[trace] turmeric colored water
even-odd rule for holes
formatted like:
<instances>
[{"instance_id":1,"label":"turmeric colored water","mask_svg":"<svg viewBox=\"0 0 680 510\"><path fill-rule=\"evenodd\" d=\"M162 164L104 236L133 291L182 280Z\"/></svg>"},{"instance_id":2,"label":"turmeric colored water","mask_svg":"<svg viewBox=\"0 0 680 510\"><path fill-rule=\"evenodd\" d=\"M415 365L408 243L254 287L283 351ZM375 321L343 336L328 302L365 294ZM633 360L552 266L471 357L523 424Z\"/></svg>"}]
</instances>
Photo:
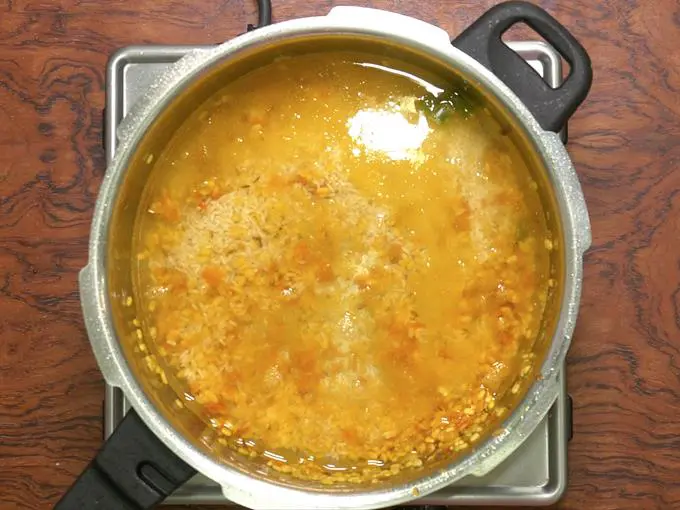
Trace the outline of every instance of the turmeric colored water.
<instances>
[{"instance_id":1,"label":"turmeric colored water","mask_svg":"<svg viewBox=\"0 0 680 510\"><path fill-rule=\"evenodd\" d=\"M151 332L167 364L175 370L205 412L237 448L271 455L273 465L302 477L357 481L378 472L393 474L406 467L418 467L439 453L460 451L479 439L488 420L496 416L495 397L511 385L522 366L521 351L534 339L546 302L551 242L531 175L491 116L474 102L446 103L445 115L431 102L452 92L398 63L356 53L323 53L280 60L233 81L189 118L155 163L147 213L138 220L138 268Z\"/></svg>"}]
</instances>

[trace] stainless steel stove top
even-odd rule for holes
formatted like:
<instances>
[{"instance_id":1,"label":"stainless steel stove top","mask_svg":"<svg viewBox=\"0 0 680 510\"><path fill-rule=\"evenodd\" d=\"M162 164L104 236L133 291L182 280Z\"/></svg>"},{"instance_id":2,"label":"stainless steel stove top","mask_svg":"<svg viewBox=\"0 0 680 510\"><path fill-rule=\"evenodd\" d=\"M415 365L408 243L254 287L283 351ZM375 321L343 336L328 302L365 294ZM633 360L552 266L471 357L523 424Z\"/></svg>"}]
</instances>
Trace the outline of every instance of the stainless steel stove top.
<instances>
[{"instance_id":1,"label":"stainless steel stove top","mask_svg":"<svg viewBox=\"0 0 680 510\"><path fill-rule=\"evenodd\" d=\"M469 476L438 492L422 498L416 504L441 505L524 505L539 506L552 504L562 496L567 484L567 444L571 434L571 403L566 390L566 382L563 374L561 392L547 417L514 453L493 471L482 477ZM201 50L196 46L147 46L124 47L109 60L107 75L105 126L105 141L107 160L111 160L116 147L116 128L131 107L162 70L192 50ZM553 48L542 42L527 42L508 43L518 53L553 87L562 82L562 67L560 58ZM201 475L197 475L167 499L165 504L229 504L222 494L219 486ZM104 425L105 439L109 436L121 420L128 408L125 398L117 388L107 387L104 406Z\"/></svg>"}]
</instances>

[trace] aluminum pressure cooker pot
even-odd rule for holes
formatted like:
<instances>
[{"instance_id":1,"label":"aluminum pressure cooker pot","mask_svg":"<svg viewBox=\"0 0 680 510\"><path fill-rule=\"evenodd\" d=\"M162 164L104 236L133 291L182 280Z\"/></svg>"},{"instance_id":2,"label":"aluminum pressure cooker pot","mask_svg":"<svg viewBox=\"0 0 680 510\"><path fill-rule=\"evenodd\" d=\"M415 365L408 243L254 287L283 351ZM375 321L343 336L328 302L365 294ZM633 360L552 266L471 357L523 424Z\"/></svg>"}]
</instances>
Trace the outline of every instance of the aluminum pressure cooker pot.
<instances>
[{"instance_id":1,"label":"aluminum pressure cooker pot","mask_svg":"<svg viewBox=\"0 0 680 510\"><path fill-rule=\"evenodd\" d=\"M589 219L577 175L558 133L586 96L593 80L588 54L567 30L543 10L528 3L512 1L495 6L452 40L444 30L416 19L384 11L353 7L335 7L328 15L292 20L260 28L217 46L194 51L170 67L124 119L117 133L119 147L106 173L94 212L87 265L80 274L80 290L86 327L96 359L107 383L122 390L132 410L58 505L58 509L125 508L151 508L198 471L218 483L227 499L246 507L268 509L368 509L404 504L444 487L468 475L481 475L491 470L517 448L545 416L558 395L559 377L576 321L582 283L583 254L591 243ZM310 48L338 47L384 53L463 80L486 102L484 106L506 125L539 186L560 247L558 289L545 311L546 336L537 348L541 354L534 377L525 385L501 426L470 450L446 462L371 484L327 486L291 478L237 452L217 454L210 429L187 408L176 405L177 395L154 374L144 356L134 350L131 261L132 228L149 171L147 154L159 153L188 114L233 76L241 75L283 54L294 55ZM519 21L530 25L570 63L570 74L560 87L553 89L500 39L504 32Z\"/></svg>"}]
</instances>

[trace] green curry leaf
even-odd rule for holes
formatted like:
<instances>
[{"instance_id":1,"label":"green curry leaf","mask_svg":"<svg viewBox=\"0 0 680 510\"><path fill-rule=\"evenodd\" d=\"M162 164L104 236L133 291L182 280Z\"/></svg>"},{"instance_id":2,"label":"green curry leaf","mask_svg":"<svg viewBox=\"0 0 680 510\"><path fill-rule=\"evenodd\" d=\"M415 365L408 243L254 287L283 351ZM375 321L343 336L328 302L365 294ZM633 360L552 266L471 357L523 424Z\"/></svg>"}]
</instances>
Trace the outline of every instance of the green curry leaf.
<instances>
[{"instance_id":1,"label":"green curry leaf","mask_svg":"<svg viewBox=\"0 0 680 510\"><path fill-rule=\"evenodd\" d=\"M415 103L416 108L438 124L441 124L452 118L456 117L466 119L473 115L478 106L464 86L448 89L436 95L429 92L417 99Z\"/></svg>"}]
</instances>

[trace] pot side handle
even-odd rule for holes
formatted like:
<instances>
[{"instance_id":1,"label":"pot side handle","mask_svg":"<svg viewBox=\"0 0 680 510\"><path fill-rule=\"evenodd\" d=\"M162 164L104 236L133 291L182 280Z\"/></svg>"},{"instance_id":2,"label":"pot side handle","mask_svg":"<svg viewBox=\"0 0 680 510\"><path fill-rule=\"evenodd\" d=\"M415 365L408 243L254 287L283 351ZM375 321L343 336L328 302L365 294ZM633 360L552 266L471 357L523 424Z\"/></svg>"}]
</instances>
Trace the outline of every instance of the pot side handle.
<instances>
[{"instance_id":1,"label":"pot side handle","mask_svg":"<svg viewBox=\"0 0 680 510\"><path fill-rule=\"evenodd\" d=\"M557 132L564 127L568 119L584 100L590 89L592 81L592 70L590 58L583 47L566 28L545 11L539 7L524 1L507 1L490 9L452 41L453 45L475 59L491 71L507 85L524 103L545 130ZM504 32L514 25L521 22L525 23L536 31L561 54L571 67L568 77L559 87L553 89L518 55L507 46L501 39Z\"/></svg>"},{"instance_id":2,"label":"pot side handle","mask_svg":"<svg viewBox=\"0 0 680 510\"><path fill-rule=\"evenodd\" d=\"M79 510L91 508L102 510L140 510L153 508L197 472L173 453L148 429L132 408L92 461L53 509L56 510Z\"/></svg>"}]
</instances>

